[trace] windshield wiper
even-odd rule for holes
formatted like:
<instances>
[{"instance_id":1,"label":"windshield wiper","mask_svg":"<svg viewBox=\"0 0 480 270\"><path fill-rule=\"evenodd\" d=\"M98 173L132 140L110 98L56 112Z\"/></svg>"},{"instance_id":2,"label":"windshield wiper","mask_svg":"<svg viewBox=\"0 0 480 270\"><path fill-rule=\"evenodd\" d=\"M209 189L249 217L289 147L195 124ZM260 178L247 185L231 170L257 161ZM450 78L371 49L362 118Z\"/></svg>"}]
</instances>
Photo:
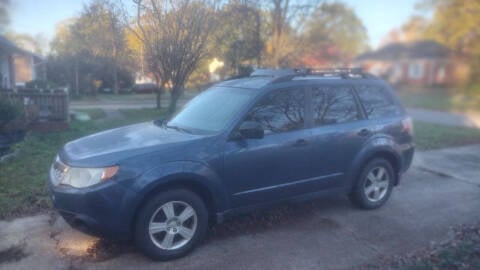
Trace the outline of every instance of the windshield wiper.
<instances>
[{"instance_id":1,"label":"windshield wiper","mask_svg":"<svg viewBox=\"0 0 480 270\"><path fill-rule=\"evenodd\" d=\"M160 127L164 126L164 124L165 126L167 121L164 119L157 119L153 121L154 124Z\"/></svg>"},{"instance_id":2,"label":"windshield wiper","mask_svg":"<svg viewBox=\"0 0 480 270\"><path fill-rule=\"evenodd\" d=\"M190 130L180 127L172 125L164 124L165 127L176 130L182 132L192 134L192 132Z\"/></svg>"}]
</instances>

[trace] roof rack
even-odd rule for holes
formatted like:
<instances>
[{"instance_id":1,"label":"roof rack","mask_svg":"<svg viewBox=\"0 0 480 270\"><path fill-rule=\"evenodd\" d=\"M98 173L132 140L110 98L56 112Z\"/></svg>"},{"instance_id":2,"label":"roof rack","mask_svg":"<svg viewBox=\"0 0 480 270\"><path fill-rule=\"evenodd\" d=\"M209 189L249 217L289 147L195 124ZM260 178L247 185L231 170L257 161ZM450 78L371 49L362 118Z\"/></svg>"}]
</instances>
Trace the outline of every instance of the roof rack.
<instances>
[{"instance_id":1,"label":"roof rack","mask_svg":"<svg viewBox=\"0 0 480 270\"><path fill-rule=\"evenodd\" d=\"M328 76L338 76L344 78L344 79L357 78L371 79L376 78L374 75L364 72L362 68L334 68L330 69L309 69L307 73L307 75Z\"/></svg>"},{"instance_id":2,"label":"roof rack","mask_svg":"<svg viewBox=\"0 0 480 270\"><path fill-rule=\"evenodd\" d=\"M287 68L285 69L257 69L253 71L250 75L252 77L278 77L289 76L294 74L298 74L298 69L291 68Z\"/></svg>"},{"instance_id":3,"label":"roof rack","mask_svg":"<svg viewBox=\"0 0 480 270\"><path fill-rule=\"evenodd\" d=\"M322 69L300 68L292 68L290 69L258 69L253 72L250 76L256 77L260 76L267 77L272 77L276 78L270 83L277 83L282 82L289 81L297 77L302 77L312 76L328 78L351 79L378 79L373 75L365 72L360 68L340 68Z\"/></svg>"}]
</instances>

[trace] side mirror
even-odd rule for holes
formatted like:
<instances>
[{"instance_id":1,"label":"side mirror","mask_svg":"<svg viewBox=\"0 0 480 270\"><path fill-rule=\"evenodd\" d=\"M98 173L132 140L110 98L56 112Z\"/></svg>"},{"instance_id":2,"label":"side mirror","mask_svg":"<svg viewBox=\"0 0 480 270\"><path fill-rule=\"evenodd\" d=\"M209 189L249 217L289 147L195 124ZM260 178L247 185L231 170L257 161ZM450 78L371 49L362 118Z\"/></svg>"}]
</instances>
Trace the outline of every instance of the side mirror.
<instances>
[{"instance_id":1,"label":"side mirror","mask_svg":"<svg viewBox=\"0 0 480 270\"><path fill-rule=\"evenodd\" d=\"M238 130L240 134L243 138L254 139L260 139L264 137L264 130L260 123L253 121L244 121L240 126Z\"/></svg>"}]
</instances>

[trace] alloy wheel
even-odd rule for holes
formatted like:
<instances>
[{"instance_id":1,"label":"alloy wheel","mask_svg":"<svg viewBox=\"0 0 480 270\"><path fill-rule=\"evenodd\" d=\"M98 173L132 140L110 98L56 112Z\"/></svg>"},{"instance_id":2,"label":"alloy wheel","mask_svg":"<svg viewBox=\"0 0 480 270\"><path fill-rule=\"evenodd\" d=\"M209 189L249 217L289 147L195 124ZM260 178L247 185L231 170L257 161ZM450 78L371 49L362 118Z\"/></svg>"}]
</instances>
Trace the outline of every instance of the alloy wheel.
<instances>
[{"instance_id":1,"label":"alloy wheel","mask_svg":"<svg viewBox=\"0 0 480 270\"><path fill-rule=\"evenodd\" d=\"M178 249L184 246L192 239L196 232L198 219L197 214L192 206L185 202L179 201L171 201L164 204L155 211L150 220L148 229L150 237L153 243L158 247L165 250L173 250Z\"/></svg>"},{"instance_id":2,"label":"alloy wheel","mask_svg":"<svg viewBox=\"0 0 480 270\"><path fill-rule=\"evenodd\" d=\"M367 175L364 184L364 193L367 199L372 202L377 202L383 199L387 194L390 183L390 177L387 171L384 167L373 167Z\"/></svg>"}]
</instances>

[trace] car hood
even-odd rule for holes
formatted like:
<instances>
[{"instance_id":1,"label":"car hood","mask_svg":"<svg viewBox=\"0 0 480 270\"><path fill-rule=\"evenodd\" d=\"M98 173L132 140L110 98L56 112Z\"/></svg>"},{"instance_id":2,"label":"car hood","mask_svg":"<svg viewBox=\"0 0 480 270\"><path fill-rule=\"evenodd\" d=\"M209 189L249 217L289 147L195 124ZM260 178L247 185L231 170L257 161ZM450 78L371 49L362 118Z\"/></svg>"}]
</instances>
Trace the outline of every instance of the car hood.
<instances>
[{"instance_id":1,"label":"car hood","mask_svg":"<svg viewBox=\"0 0 480 270\"><path fill-rule=\"evenodd\" d=\"M174 146L179 146L179 144L184 144L189 141L194 141L207 136L203 135L196 135L156 125L152 121L113 129L90 135L70 142L65 145L59 155L63 161L73 166L83 166L87 164L106 165L111 165L119 160L144 153L162 150L166 150Z\"/></svg>"}]
</instances>

